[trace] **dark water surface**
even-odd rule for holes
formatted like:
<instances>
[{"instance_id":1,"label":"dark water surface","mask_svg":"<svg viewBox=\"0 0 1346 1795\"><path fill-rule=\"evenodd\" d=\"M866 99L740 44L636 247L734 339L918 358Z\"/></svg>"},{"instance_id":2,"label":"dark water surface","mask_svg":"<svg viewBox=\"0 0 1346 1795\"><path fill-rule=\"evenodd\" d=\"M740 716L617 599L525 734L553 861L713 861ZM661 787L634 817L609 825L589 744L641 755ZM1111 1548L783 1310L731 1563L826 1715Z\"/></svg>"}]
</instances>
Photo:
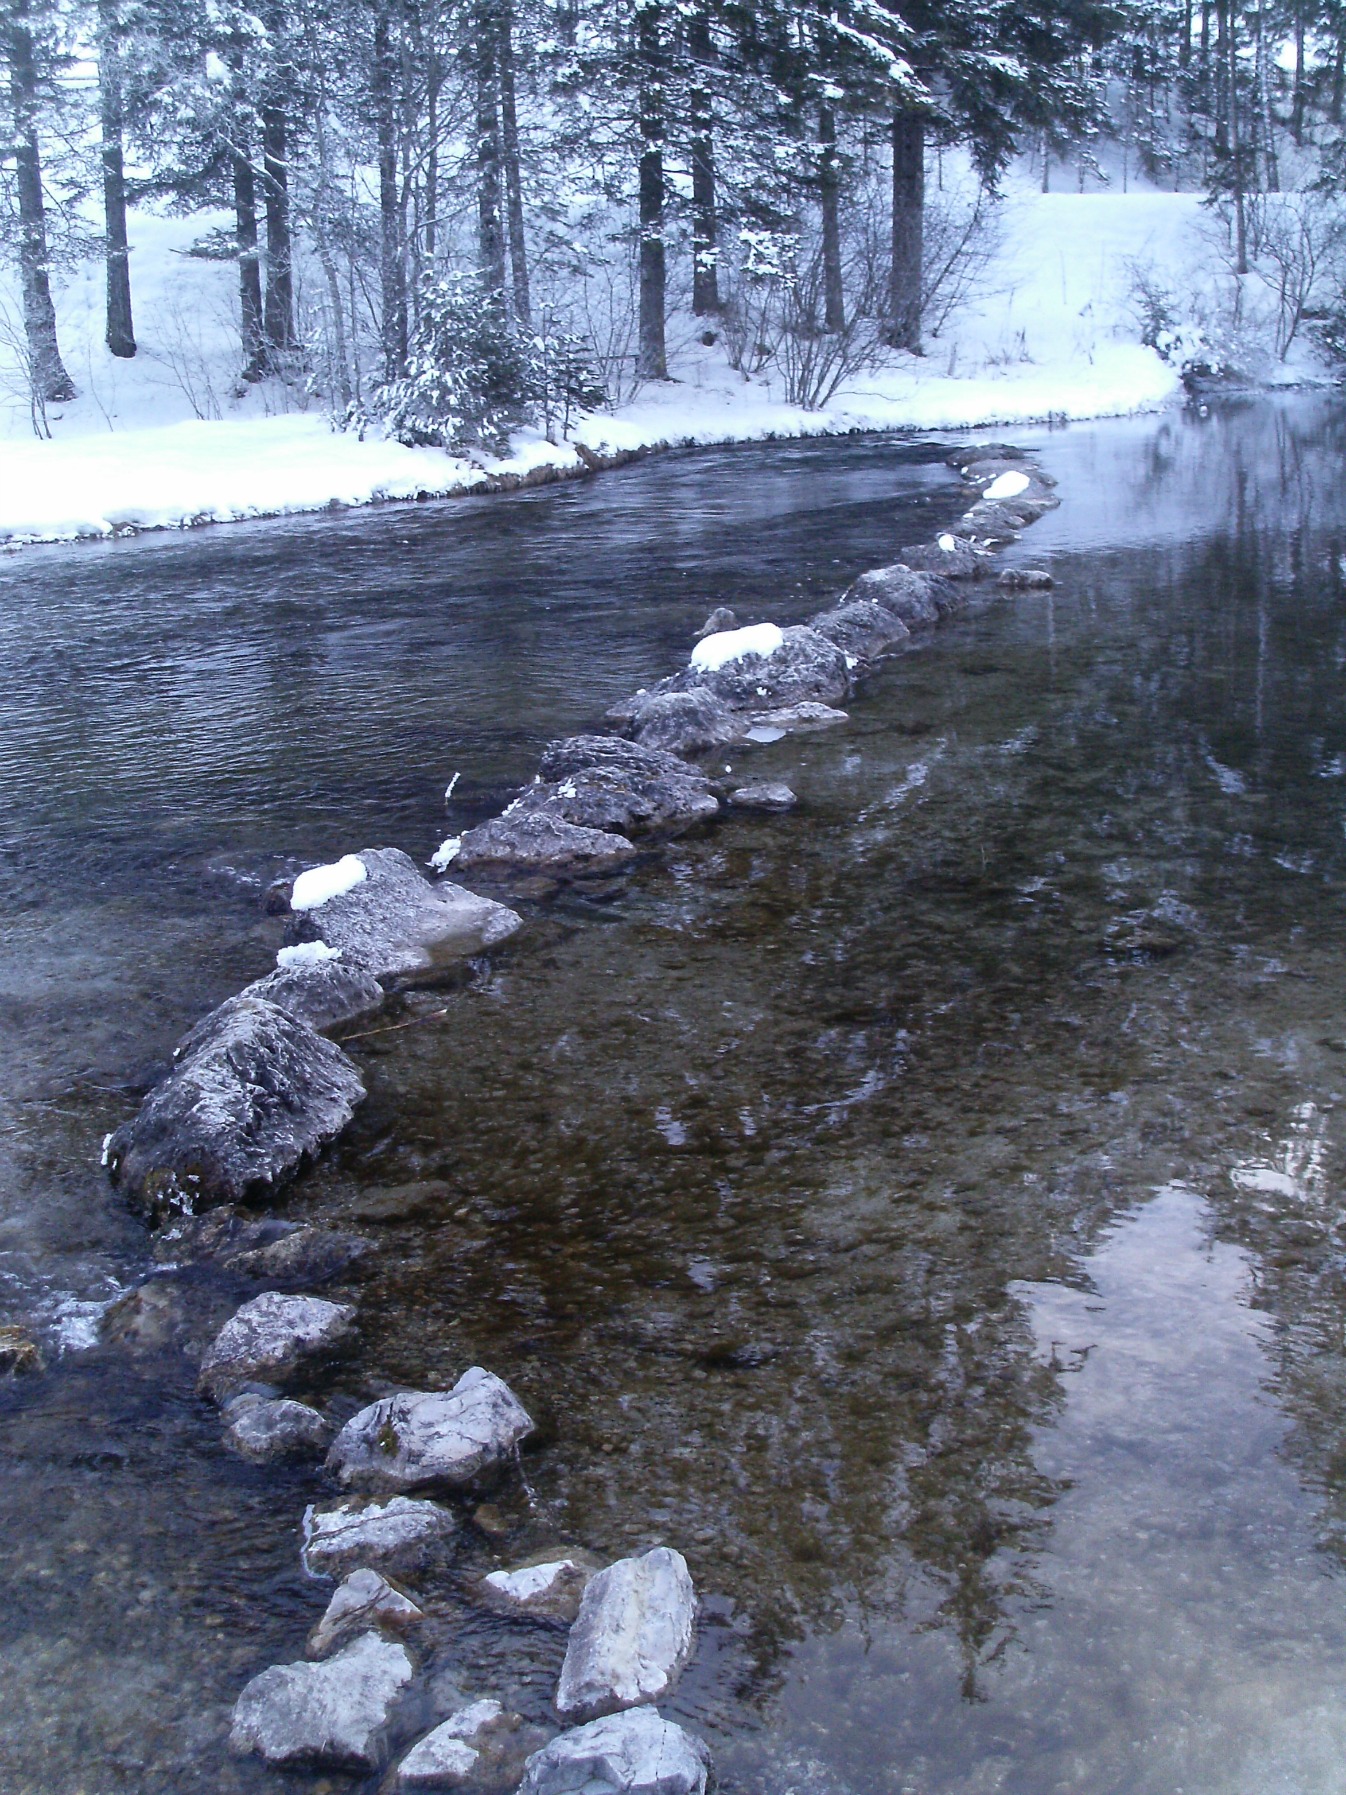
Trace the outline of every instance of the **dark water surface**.
<instances>
[{"instance_id":1,"label":"dark water surface","mask_svg":"<svg viewBox=\"0 0 1346 1795\"><path fill-rule=\"evenodd\" d=\"M975 609L869 682L845 730L730 754L735 770L790 779L800 810L684 838L615 887L538 907L510 947L392 1015L416 1025L351 1043L371 1092L347 1137L284 1201L288 1215L357 1225L377 1243L346 1290L361 1303L361 1354L320 1396L341 1410L392 1384L435 1385L480 1361L508 1378L543 1424L526 1476L497 1495L504 1536L469 1530L462 1575L565 1541L612 1555L662 1539L685 1550L707 1607L697 1660L667 1711L708 1735L728 1788L763 1795L1242 1795L1346 1791L1346 1232L1341 1165L1346 1058L1346 431L1339 406L1301 400L1038 435L1065 502L1013 554L1054 568L1057 589ZM956 513L951 480L930 449L864 440L688 456L533 495L22 555L0 562L0 1315L41 1327L53 1368L0 1391L0 1789L7 1795L349 1790L343 1778L277 1778L224 1753L229 1704L249 1674L299 1653L326 1594L298 1573L297 1523L320 1478L234 1462L193 1390L193 1351L229 1309L229 1291L185 1288L180 1332L140 1350L91 1346L99 1306L147 1268L145 1236L104 1187L97 1146L192 1019L267 966L279 934L257 900L276 871L387 840L422 857L530 772L540 743L674 665L712 603L787 622ZM451 1578L438 1593L436 1685L545 1712L564 1640L483 1617Z\"/></svg>"}]
</instances>

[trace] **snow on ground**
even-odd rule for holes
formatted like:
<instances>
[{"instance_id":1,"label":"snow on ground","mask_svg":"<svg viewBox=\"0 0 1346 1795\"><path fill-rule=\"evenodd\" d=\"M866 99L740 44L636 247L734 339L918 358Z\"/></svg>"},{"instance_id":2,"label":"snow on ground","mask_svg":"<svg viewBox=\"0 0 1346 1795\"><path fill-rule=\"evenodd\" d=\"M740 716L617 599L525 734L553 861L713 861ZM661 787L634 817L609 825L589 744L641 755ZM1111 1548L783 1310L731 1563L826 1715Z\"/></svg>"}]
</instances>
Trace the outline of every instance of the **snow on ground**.
<instances>
[{"instance_id":1,"label":"snow on ground","mask_svg":"<svg viewBox=\"0 0 1346 1795\"><path fill-rule=\"evenodd\" d=\"M37 440L13 378L0 377L0 544L47 541L465 492L546 467L577 474L583 466L573 444L553 445L535 432L520 433L507 460L472 459L334 431L320 411L280 411L290 400L265 386L239 394L227 382L235 269L184 253L213 219L163 219L141 213L133 222L133 265L141 352L133 362L116 362L101 348L102 265L90 262L57 296L63 347L81 397L50 418L53 441ZM1180 286L1198 245L1199 196L1147 192L1043 195L1019 191L1001 209L1002 241L976 301L966 306L921 358L898 356L890 368L856 379L819 412L785 404L764 380L748 380L728 367L720 348L695 348L677 362L674 382L647 387L613 414L587 417L573 434L596 453L867 430L927 430L1120 415L1163 407L1180 394L1175 371L1139 343L1130 294L1135 264L1150 264Z\"/></svg>"}]
</instances>

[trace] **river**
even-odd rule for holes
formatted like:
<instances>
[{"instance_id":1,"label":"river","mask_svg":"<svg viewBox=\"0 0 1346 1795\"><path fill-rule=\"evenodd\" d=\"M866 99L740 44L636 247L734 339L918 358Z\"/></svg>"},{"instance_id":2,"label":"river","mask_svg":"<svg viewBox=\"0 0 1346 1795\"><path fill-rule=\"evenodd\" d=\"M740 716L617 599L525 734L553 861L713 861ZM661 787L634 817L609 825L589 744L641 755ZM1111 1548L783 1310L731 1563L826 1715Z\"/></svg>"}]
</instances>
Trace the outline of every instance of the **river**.
<instances>
[{"instance_id":1,"label":"river","mask_svg":"<svg viewBox=\"0 0 1346 1795\"><path fill-rule=\"evenodd\" d=\"M483 1615L463 1589L488 1564L563 1540L612 1556L660 1540L684 1550L705 1603L698 1656L667 1711L708 1737L726 1789L750 1795L1325 1795L1346 1788L1346 1231L1340 1196L1346 1052L1346 431L1339 403L1302 397L1016 435L1059 481L1063 502L1009 557L1053 567L1057 587L975 607L867 681L844 729L729 754L734 770L789 779L800 808L682 838L614 885L523 904L526 929L445 989L409 1000L411 1027L351 1044L371 1093L345 1138L284 1199L285 1214L356 1226L376 1243L343 1290L360 1302L361 1351L330 1396L443 1384L477 1361L506 1376L541 1422L538 1445L441 1592L439 1681L544 1718L564 1639ZM936 446L865 438L674 456L543 492L25 553L0 560L0 1315L40 1330L50 1369L0 1388L1 1787L7 1795L187 1795L354 1788L340 1777L280 1779L224 1751L230 1703L249 1675L300 1654L325 1593L299 1574L296 1528L317 1474L239 1464L193 1389L193 1336L147 1352L93 1345L101 1305L148 1270L145 1233L105 1186L97 1149L192 1020L267 967L279 935L259 899L272 876L356 848L394 842L425 860L440 838L494 811L551 739L677 663L712 605L791 622L961 509ZM218 1321L219 1291L187 1289L197 1333Z\"/></svg>"}]
</instances>

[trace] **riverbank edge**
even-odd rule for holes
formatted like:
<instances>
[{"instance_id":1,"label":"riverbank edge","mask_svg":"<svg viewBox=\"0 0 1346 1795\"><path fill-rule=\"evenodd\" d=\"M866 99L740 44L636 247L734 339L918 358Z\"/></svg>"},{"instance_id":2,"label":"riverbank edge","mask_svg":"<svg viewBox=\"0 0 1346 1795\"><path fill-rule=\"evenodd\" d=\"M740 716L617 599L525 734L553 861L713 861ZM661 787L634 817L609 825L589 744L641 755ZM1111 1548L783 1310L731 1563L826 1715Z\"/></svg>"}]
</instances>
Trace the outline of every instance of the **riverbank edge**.
<instances>
[{"instance_id":1,"label":"riverbank edge","mask_svg":"<svg viewBox=\"0 0 1346 1795\"><path fill-rule=\"evenodd\" d=\"M482 466L446 456L452 474L441 484L418 483L400 492L377 487L366 496L278 502L275 506L248 505L221 512L198 511L156 521L121 519L41 533L17 528L8 537L0 533L0 554L15 554L26 548L96 542L224 524L264 521L507 494L590 477L659 456L682 452L736 448L764 444L876 436L954 444L986 429L1052 428L1122 416L1155 415L1189 402L1181 387L1158 400L1141 402L1125 412L1107 410L1085 416L1051 408L1034 416L989 414L972 422L950 425L871 421L829 422L826 413L818 413L818 427L773 428L718 435L672 433L629 445L612 444L600 437L601 447L576 437L557 445L538 439L534 451L551 451L528 466ZM626 421L615 417L604 421L620 427Z\"/></svg>"}]
</instances>

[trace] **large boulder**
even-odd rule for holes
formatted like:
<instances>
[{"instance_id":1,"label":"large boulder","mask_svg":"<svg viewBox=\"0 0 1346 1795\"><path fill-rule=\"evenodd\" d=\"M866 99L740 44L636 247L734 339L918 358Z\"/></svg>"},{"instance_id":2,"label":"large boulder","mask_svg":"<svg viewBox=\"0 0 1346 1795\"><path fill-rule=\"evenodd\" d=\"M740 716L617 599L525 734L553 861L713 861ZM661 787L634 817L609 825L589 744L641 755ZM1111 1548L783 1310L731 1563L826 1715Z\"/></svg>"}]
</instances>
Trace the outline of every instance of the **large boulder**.
<instances>
[{"instance_id":1,"label":"large boulder","mask_svg":"<svg viewBox=\"0 0 1346 1795\"><path fill-rule=\"evenodd\" d=\"M310 1504L303 1518L301 1561L310 1576L340 1578L365 1565L391 1575L414 1575L445 1559L459 1530L457 1516L434 1502L397 1496L384 1501L349 1500L321 1510Z\"/></svg>"},{"instance_id":2,"label":"large boulder","mask_svg":"<svg viewBox=\"0 0 1346 1795\"><path fill-rule=\"evenodd\" d=\"M699 754L738 740L742 733L742 722L716 694L703 688L684 691L659 690L638 694L633 702L628 728L633 739L642 746L684 756Z\"/></svg>"},{"instance_id":3,"label":"large boulder","mask_svg":"<svg viewBox=\"0 0 1346 1795\"><path fill-rule=\"evenodd\" d=\"M1026 451L1014 445L993 442L989 443L967 443L960 445L945 458L945 465L962 472L978 462L994 460L1016 464L1026 460Z\"/></svg>"},{"instance_id":4,"label":"large boulder","mask_svg":"<svg viewBox=\"0 0 1346 1795\"><path fill-rule=\"evenodd\" d=\"M113 1178L134 1202L155 1215L243 1201L278 1185L345 1128L366 1090L356 1069L341 1049L273 1003L243 994L227 1001L192 1030L179 1046L172 1071L146 1096L137 1115L108 1138L104 1157Z\"/></svg>"},{"instance_id":5,"label":"large boulder","mask_svg":"<svg viewBox=\"0 0 1346 1795\"><path fill-rule=\"evenodd\" d=\"M354 1325L355 1307L312 1296L265 1292L242 1306L225 1324L202 1360L197 1388L219 1401L249 1382L278 1383L303 1366L330 1356L348 1341Z\"/></svg>"},{"instance_id":6,"label":"large boulder","mask_svg":"<svg viewBox=\"0 0 1346 1795\"><path fill-rule=\"evenodd\" d=\"M530 810L515 804L500 816L466 832L461 838L454 864L464 872L490 872L504 869L555 876L606 872L629 862L638 851L626 836L611 831L579 826L545 810Z\"/></svg>"},{"instance_id":7,"label":"large boulder","mask_svg":"<svg viewBox=\"0 0 1346 1795\"><path fill-rule=\"evenodd\" d=\"M471 1367L448 1392L403 1391L373 1403L352 1417L339 1433L328 1456L327 1467L343 1487L371 1491L408 1490L437 1485L462 1488L476 1484L515 1454L519 1442L533 1430L532 1419L503 1381L480 1367Z\"/></svg>"},{"instance_id":8,"label":"large boulder","mask_svg":"<svg viewBox=\"0 0 1346 1795\"><path fill-rule=\"evenodd\" d=\"M648 831L681 827L715 816L720 808L706 776L674 755L610 736L580 735L552 743L541 757L538 782L525 789L516 803L521 812L555 815L576 826L631 835Z\"/></svg>"},{"instance_id":9,"label":"large boulder","mask_svg":"<svg viewBox=\"0 0 1346 1795\"><path fill-rule=\"evenodd\" d=\"M712 1768L711 1755L704 1741L646 1707L604 1717L558 1736L529 1758L518 1795L705 1795Z\"/></svg>"},{"instance_id":10,"label":"large boulder","mask_svg":"<svg viewBox=\"0 0 1346 1795\"><path fill-rule=\"evenodd\" d=\"M275 971L245 987L243 995L258 996L319 1031L377 1012L386 999L384 991L372 974L337 957L298 960L278 967Z\"/></svg>"},{"instance_id":11,"label":"large boulder","mask_svg":"<svg viewBox=\"0 0 1346 1795\"><path fill-rule=\"evenodd\" d=\"M431 1791L464 1790L469 1795L514 1795L529 1757L547 1735L492 1699L474 1701L445 1720L411 1749L398 1766L395 1785L398 1791Z\"/></svg>"},{"instance_id":12,"label":"large boulder","mask_svg":"<svg viewBox=\"0 0 1346 1795\"><path fill-rule=\"evenodd\" d=\"M430 883L406 854L396 848L363 849L355 858L366 868L366 877L311 907L292 913L286 925L286 941L292 943L319 941L339 950L344 964L367 972L376 978L413 979L451 960L469 956L508 938L522 923L515 911L448 882Z\"/></svg>"},{"instance_id":13,"label":"large boulder","mask_svg":"<svg viewBox=\"0 0 1346 1795\"><path fill-rule=\"evenodd\" d=\"M781 630L767 625L707 637L699 643L689 667L667 684L670 689L708 689L732 710L755 712L810 701L832 704L848 694L850 681L845 655L834 643L807 626L794 626Z\"/></svg>"},{"instance_id":14,"label":"large boulder","mask_svg":"<svg viewBox=\"0 0 1346 1795\"><path fill-rule=\"evenodd\" d=\"M293 1400L264 1398L254 1393L244 1393L229 1400L224 1409L225 1428L224 1444L250 1463L264 1463L321 1452L331 1439L332 1426L319 1410Z\"/></svg>"},{"instance_id":15,"label":"large boulder","mask_svg":"<svg viewBox=\"0 0 1346 1795\"><path fill-rule=\"evenodd\" d=\"M900 563L863 572L844 595L843 602L872 601L914 630L932 625L938 621L941 613L939 581L929 573L920 572Z\"/></svg>"},{"instance_id":16,"label":"large boulder","mask_svg":"<svg viewBox=\"0 0 1346 1795\"><path fill-rule=\"evenodd\" d=\"M237 1753L258 1755L272 1766L327 1768L367 1775L380 1770L389 1755L389 1733L399 1701L413 1680L414 1666L405 1648L369 1632L352 1641L343 1651L322 1663L303 1661L272 1667L253 1678L236 1701L229 1744Z\"/></svg>"},{"instance_id":17,"label":"large boulder","mask_svg":"<svg viewBox=\"0 0 1346 1795\"><path fill-rule=\"evenodd\" d=\"M900 617L872 598L846 601L827 611L819 613L810 620L810 627L828 639L855 661L871 660L892 650L910 637L910 628Z\"/></svg>"},{"instance_id":18,"label":"large boulder","mask_svg":"<svg viewBox=\"0 0 1346 1795\"><path fill-rule=\"evenodd\" d=\"M672 1689L690 1655L693 1643L696 1603L691 1577L681 1553L661 1546L610 1565L589 1582L569 1638L554 1704L563 1720L582 1721L660 1699Z\"/></svg>"},{"instance_id":19,"label":"large boulder","mask_svg":"<svg viewBox=\"0 0 1346 1795\"><path fill-rule=\"evenodd\" d=\"M372 1631L399 1634L420 1624L425 1618L420 1606L380 1573L368 1567L361 1567L347 1575L333 1593L321 1619L310 1635L307 1654L314 1659L326 1657L352 1637Z\"/></svg>"}]
</instances>

